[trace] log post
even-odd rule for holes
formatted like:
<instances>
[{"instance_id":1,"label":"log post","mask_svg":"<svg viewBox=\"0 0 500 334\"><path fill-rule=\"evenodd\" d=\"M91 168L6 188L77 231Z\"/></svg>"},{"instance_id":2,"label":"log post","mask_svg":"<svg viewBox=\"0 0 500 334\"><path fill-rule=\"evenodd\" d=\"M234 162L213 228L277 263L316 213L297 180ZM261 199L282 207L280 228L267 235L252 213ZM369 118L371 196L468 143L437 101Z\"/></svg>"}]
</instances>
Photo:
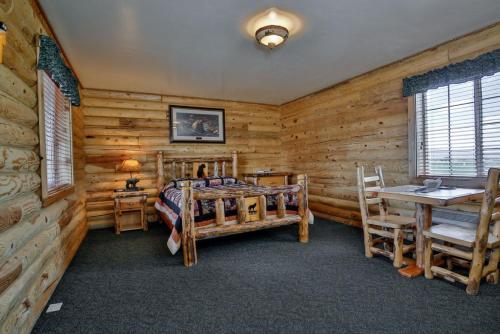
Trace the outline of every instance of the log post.
<instances>
[{"instance_id":1,"label":"log post","mask_svg":"<svg viewBox=\"0 0 500 334\"><path fill-rule=\"evenodd\" d=\"M213 172L213 176L217 176L215 177L219 176L219 172L218 161L215 161L214 164Z\"/></svg>"},{"instance_id":2,"label":"log post","mask_svg":"<svg viewBox=\"0 0 500 334\"><path fill-rule=\"evenodd\" d=\"M394 257L393 262L393 266L397 268L400 268L403 262L403 234L401 230L402 229L396 228L394 230L394 244L393 255Z\"/></svg>"},{"instance_id":3,"label":"log post","mask_svg":"<svg viewBox=\"0 0 500 334\"><path fill-rule=\"evenodd\" d=\"M236 150L232 152L232 176L235 178L239 177L238 176L238 165L237 152Z\"/></svg>"},{"instance_id":4,"label":"log post","mask_svg":"<svg viewBox=\"0 0 500 334\"><path fill-rule=\"evenodd\" d=\"M224 201L222 198L218 198L216 201L216 224L219 226L224 225L225 221L225 214Z\"/></svg>"},{"instance_id":5,"label":"log post","mask_svg":"<svg viewBox=\"0 0 500 334\"><path fill-rule=\"evenodd\" d=\"M186 177L186 163L184 162L182 162L181 169L181 177L184 178Z\"/></svg>"},{"instance_id":6,"label":"log post","mask_svg":"<svg viewBox=\"0 0 500 334\"><path fill-rule=\"evenodd\" d=\"M302 218L299 224L299 241L303 243L308 243L309 233L308 231L309 227L309 218L308 195L308 180L306 174L299 174L297 177L297 183L302 186L301 189L297 195L298 197L299 214Z\"/></svg>"},{"instance_id":7,"label":"log post","mask_svg":"<svg viewBox=\"0 0 500 334\"><path fill-rule=\"evenodd\" d=\"M226 175L226 161L223 161L222 164L222 172L221 176L225 177Z\"/></svg>"},{"instance_id":8,"label":"log post","mask_svg":"<svg viewBox=\"0 0 500 334\"><path fill-rule=\"evenodd\" d=\"M259 198L259 210L260 220L264 221L266 219L267 213L267 203L266 196L264 195L260 195Z\"/></svg>"},{"instance_id":9,"label":"log post","mask_svg":"<svg viewBox=\"0 0 500 334\"><path fill-rule=\"evenodd\" d=\"M473 251L473 255L466 292L470 295L476 295L478 292L484 266L490 222L495 204L496 194L497 194L500 169L492 168L489 170L486 188L481 207L480 216L480 220L476 232L476 236Z\"/></svg>"},{"instance_id":10,"label":"log post","mask_svg":"<svg viewBox=\"0 0 500 334\"><path fill-rule=\"evenodd\" d=\"M247 212L245 204L245 199L242 195L241 197L237 198L237 207L238 217L238 221L240 224L244 224L246 222L247 216Z\"/></svg>"},{"instance_id":11,"label":"log post","mask_svg":"<svg viewBox=\"0 0 500 334\"><path fill-rule=\"evenodd\" d=\"M431 227L432 223L432 206L427 204L416 203L416 222L417 226L416 245L416 255L417 261L416 263L419 268L424 269L424 238L423 231L427 230Z\"/></svg>"},{"instance_id":12,"label":"log post","mask_svg":"<svg viewBox=\"0 0 500 334\"><path fill-rule=\"evenodd\" d=\"M176 179L176 162L174 161L172 161L171 166L171 170L172 178L175 179Z\"/></svg>"},{"instance_id":13,"label":"log post","mask_svg":"<svg viewBox=\"0 0 500 334\"><path fill-rule=\"evenodd\" d=\"M182 240L183 252L184 264L187 268L197 263L196 245L195 235L194 216L193 191L191 181L181 181L182 199Z\"/></svg>"},{"instance_id":14,"label":"log post","mask_svg":"<svg viewBox=\"0 0 500 334\"><path fill-rule=\"evenodd\" d=\"M277 214L278 218L284 218L286 213L286 209L284 195L283 193L279 193L277 197L278 201L277 202Z\"/></svg>"},{"instance_id":15,"label":"log post","mask_svg":"<svg viewBox=\"0 0 500 334\"><path fill-rule=\"evenodd\" d=\"M426 237L424 241L424 261L425 277L428 279L433 279L434 275L431 269L433 264L433 257L432 242L432 238L428 237Z\"/></svg>"},{"instance_id":16,"label":"log post","mask_svg":"<svg viewBox=\"0 0 500 334\"><path fill-rule=\"evenodd\" d=\"M372 244L372 237L368 230L369 229L368 220L368 206L366 200L364 178L364 168L365 167L361 166L357 168L357 185L359 202L362 220L363 234L364 238L365 256L369 258L373 257L373 254L371 250Z\"/></svg>"},{"instance_id":17,"label":"log post","mask_svg":"<svg viewBox=\"0 0 500 334\"><path fill-rule=\"evenodd\" d=\"M164 177L163 155L162 151L158 151L157 154L157 187L158 191L161 191L162 187L163 187L165 178Z\"/></svg>"}]
</instances>

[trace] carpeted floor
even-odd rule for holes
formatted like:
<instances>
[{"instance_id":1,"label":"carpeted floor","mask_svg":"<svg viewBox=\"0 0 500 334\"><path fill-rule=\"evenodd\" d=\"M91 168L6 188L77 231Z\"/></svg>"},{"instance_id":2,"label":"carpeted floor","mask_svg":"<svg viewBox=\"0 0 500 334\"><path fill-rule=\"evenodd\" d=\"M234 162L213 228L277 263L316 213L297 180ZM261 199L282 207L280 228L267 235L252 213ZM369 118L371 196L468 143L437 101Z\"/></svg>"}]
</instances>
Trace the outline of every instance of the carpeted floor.
<instances>
[{"instance_id":1,"label":"carpeted floor","mask_svg":"<svg viewBox=\"0 0 500 334\"><path fill-rule=\"evenodd\" d=\"M182 254L171 256L166 246L167 228L155 224L149 232L135 231L116 236L109 230L90 231L81 248L57 288L49 303L63 302L62 311L41 315L33 333L172 333L177 332L210 333L312 332L367 333L500 333L500 286L482 285L478 296L472 297L466 295L464 286L450 284L442 280L408 279L401 277L388 261L382 258L368 259L364 257L361 230L332 222L318 221L310 229L310 243L305 245L296 242L296 226L293 226L229 237L198 242L199 265L189 269L182 266Z\"/></svg>"}]
</instances>

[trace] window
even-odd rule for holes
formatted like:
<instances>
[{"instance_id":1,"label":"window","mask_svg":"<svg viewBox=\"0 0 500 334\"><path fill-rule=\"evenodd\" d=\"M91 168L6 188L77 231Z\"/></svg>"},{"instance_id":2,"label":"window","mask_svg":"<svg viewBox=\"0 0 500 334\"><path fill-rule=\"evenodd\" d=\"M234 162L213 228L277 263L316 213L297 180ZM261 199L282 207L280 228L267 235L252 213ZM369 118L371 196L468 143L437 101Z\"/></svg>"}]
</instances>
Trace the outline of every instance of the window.
<instances>
[{"instance_id":1,"label":"window","mask_svg":"<svg viewBox=\"0 0 500 334\"><path fill-rule=\"evenodd\" d=\"M71 106L68 100L64 96L59 88L45 71L39 71L39 89L40 101L39 108L40 120L39 124L40 134L40 147L42 159L42 195L45 206L65 196L69 193L73 191L73 172L72 139Z\"/></svg>"},{"instance_id":2,"label":"window","mask_svg":"<svg viewBox=\"0 0 500 334\"><path fill-rule=\"evenodd\" d=\"M415 100L416 141L416 176L486 177L490 167L500 167L500 72L491 76L487 76L458 84L452 84L423 92L415 95Z\"/></svg>"}]
</instances>

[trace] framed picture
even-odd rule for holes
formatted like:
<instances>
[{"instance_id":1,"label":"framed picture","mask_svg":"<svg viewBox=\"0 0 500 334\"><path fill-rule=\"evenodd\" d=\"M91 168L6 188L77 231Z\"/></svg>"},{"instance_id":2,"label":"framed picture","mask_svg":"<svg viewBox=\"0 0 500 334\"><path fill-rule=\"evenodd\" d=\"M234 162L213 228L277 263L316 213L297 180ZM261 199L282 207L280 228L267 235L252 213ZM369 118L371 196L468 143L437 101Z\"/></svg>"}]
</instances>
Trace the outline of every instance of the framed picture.
<instances>
[{"instance_id":1,"label":"framed picture","mask_svg":"<svg viewBox=\"0 0 500 334\"><path fill-rule=\"evenodd\" d=\"M225 116L224 109L203 108L180 106L170 105L170 141L173 143L178 142L217 143L225 143Z\"/></svg>"}]
</instances>

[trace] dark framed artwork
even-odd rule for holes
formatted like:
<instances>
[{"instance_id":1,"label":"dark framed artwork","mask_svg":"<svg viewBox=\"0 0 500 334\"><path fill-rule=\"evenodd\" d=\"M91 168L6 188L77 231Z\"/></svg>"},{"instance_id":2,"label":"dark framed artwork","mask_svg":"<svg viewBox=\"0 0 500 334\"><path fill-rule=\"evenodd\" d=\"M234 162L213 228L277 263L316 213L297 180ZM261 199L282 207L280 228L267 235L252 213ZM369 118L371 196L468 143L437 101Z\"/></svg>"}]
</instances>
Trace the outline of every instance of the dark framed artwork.
<instances>
[{"instance_id":1,"label":"dark framed artwork","mask_svg":"<svg viewBox=\"0 0 500 334\"><path fill-rule=\"evenodd\" d=\"M186 143L190 142L203 143L225 143L225 113L224 109L206 108L192 107L171 105L169 109L170 117L170 142L175 143Z\"/></svg>"}]
</instances>

